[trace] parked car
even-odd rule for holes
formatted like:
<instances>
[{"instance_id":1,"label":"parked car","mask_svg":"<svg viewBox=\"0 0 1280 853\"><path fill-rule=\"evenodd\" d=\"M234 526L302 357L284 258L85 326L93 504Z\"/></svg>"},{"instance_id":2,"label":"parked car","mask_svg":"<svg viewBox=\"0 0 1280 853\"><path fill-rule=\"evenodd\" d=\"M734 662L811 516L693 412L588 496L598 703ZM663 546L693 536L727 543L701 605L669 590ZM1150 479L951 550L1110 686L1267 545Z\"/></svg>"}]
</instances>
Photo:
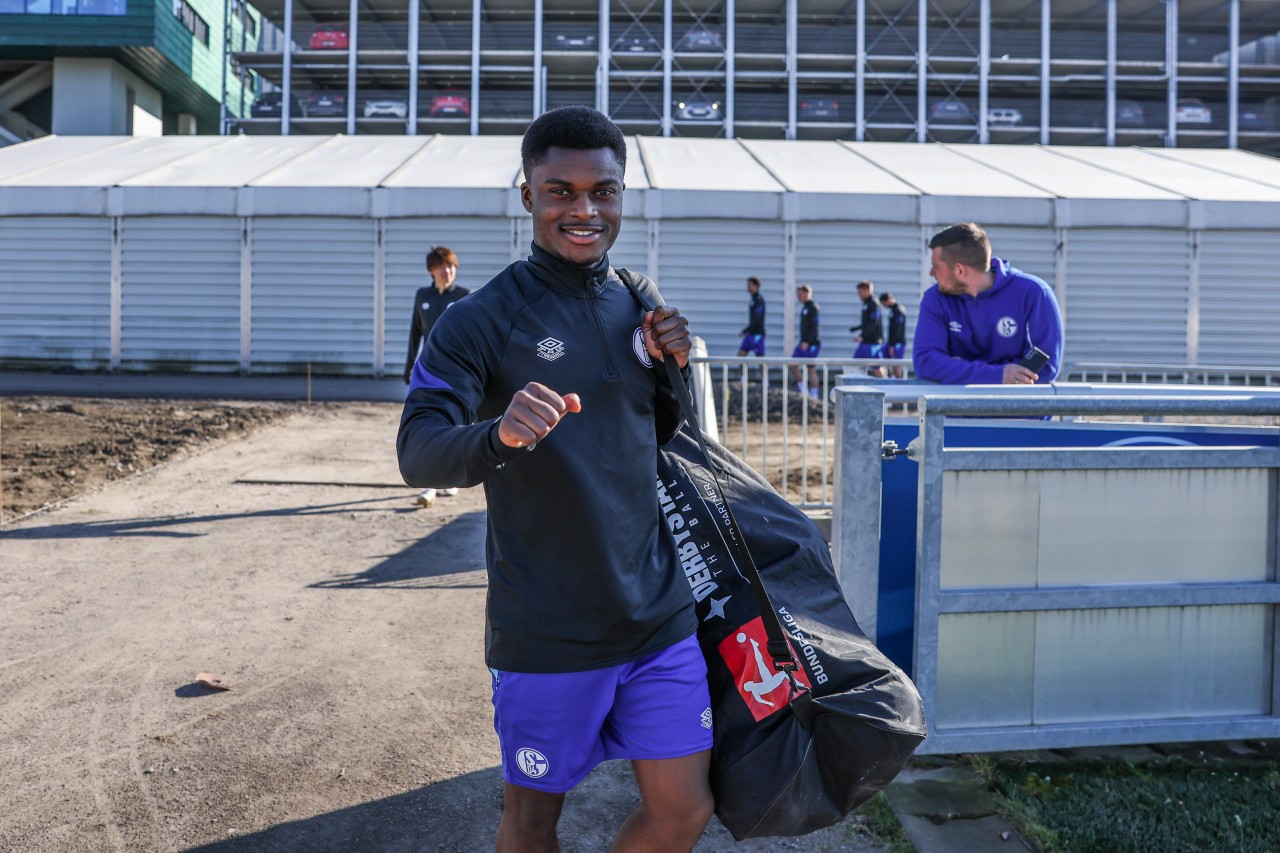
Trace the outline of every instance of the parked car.
<instances>
[{"instance_id":1,"label":"parked car","mask_svg":"<svg viewBox=\"0 0 1280 853\"><path fill-rule=\"evenodd\" d=\"M346 50L349 46L349 35L345 25L332 24L334 25L321 25L312 33L309 44L311 50Z\"/></svg>"},{"instance_id":2,"label":"parked car","mask_svg":"<svg viewBox=\"0 0 1280 853\"><path fill-rule=\"evenodd\" d=\"M1010 107L990 107L987 112L987 120L989 125L998 126L1016 126L1021 124L1023 119L1021 112L1018 109Z\"/></svg>"},{"instance_id":3,"label":"parked car","mask_svg":"<svg viewBox=\"0 0 1280 853\"><path fill-rule=\"evenodd\" d=\"M1212 111L1199 98L1181 98L1176 102L1175 117L1177 125L1210 125L1212 121Z\"/></svg>"},{"instance_id":4,"label":"parked car","mask_svg":"<svg viewBox=\"0 0 1280 853\"><path fill-rule=\"evenodd\" d=\"M279 91L262 93L258 96L250 107L250 117L255 118L280 117L282 113L283 93ZM306 111L303 103L295 96L292 100L292 107L291 116L306 117Z\"/></svg>"},{"instance_id":5,"label":"parked car","mask_svg":"<svg viewBox=\"0 0 1280 853\"><path fill-rule=\"evenodd\" d=\"M404 119L408 116L408 107L407 100L402 97L369 97L365 103L363 112L364 118L373 118L386 117Z\"/></svg>"},{"instance_id":6,"label":"parked car","mask_svg":"<svg viewBox=\"0 0 1280 853\"><path fill-rule=\"evenodd\" d=\"M677 103L676 119L692 121L717 121L721 119L720 103L701 96L694 96Z\"/></svg>"},{"instance_id":7,"label":"parked car","mask_svg":"<svg viewBox=\"0 0 1280 853\"><path fill-rule=\"evenodd\" d=\"M345 117L347 112L346 105L346 94L328 90L312 92L306 99L306 116L310 118Z\"/></svg>"},{"instance_id":8,"label":"parked car","mask_svg":"<svg viewBox=\"0 0 1280 853\"><path fill-rule=\"evenodd\" d=\"M935 102L931 107L929 119L930 123L944 123L971 124L975 122L975 118L969 106L963 101L953 97L949 97Z\"/></svg>"},{"instance_id":9,"label":"parked car","mask_svg":"<svg viewBox=\"0 0 1280 853\"><path fill-rule=\"evenodd\" d=\"M811 97L802 99L799 105L799 119L807 121L839 121L840 113L838 103L835 99L827 97Z\"/></svg>"},{"instance_id":10,"label":"parked car","mask_svg":"<svg viewBox=\"0 0 1280 853\"><path fill-rule=\"evenodd\" d=\"M645 33L637 34L624 34L613 41L611 49L616 53L660 53L662 48L656 38Z\"/></svg>"},{"instance_id":11,"label":"parked car","mask_svg":"<svg viewBox=\"0 0 1280 853\"><path fill-rule=\"evenodd\" d=\"M566 50L594 50L596 43L596 35L581 33L568 33L562 32L555 35L553 41L555 49Z\"/></svg>"},{"instance_id":12,"label":"parked car","mask_svg":"<svg viewBox=\"0 0 1280 853\"><path fill-rule=\"evenodd\" d=\"M1259 131L1268 129L1267 117L1263 109L1257 106L1248 106L1242 105L1238 114L1238 130Z\"/></svg>"},{"instance_id":13,"label":"parked car","mask_svg":"<svg viewBox=\"0 0 1280 853\"><path fill-rule=\"evenodd\" d=\"M470 111L470 97L455 93L442 93L432 98L428 111L429 117L460 118L469 117Z\"/></svg>"},{"instance_id":14,"label":"parked car","mask_svg":"<svg viewBox=\"0 0 1280 853\"><path fill-rule=\"evenodd\" d=\"M1142 127L1145 123L1145 115L1142 106L1133 100L1119 100L1116 105L1116 127Z\"/></svg>"},{"instance_id":15,"label":"parked car","mask_svg":"<svg viewBox=\"0 0 1280 853\"><path fill-rule=\"evenodd\" d=\"M719 32L703 24L695 24L686 30L678 43L677 49L684 51L723 51L723 41Z\"/></svg>"}]
</instances>

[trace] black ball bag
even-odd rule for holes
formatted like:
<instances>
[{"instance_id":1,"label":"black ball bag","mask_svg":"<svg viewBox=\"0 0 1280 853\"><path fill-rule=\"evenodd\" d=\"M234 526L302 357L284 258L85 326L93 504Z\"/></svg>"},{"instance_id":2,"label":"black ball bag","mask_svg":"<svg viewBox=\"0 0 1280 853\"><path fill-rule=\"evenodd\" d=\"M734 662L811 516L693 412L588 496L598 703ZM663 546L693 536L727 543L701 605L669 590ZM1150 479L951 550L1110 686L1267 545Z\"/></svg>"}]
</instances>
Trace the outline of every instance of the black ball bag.
<instances>
[{"instance_id":1,"label":"black ball bag","mask_svg":"<svg viewBox=\"0 0 1280 853\"><path fill-rule=\"evenodd\" d=\"M808 833L838 822L895 778L927 733L920 696L910 679L863 635L843 598L825 538L809 518L777 494L768 483L721 445L706 442L717 472L709 471L692 426L687 426L661 450L658 468L659 497L666 528L695 598L699 621L698 637L708 666L714 725L711 779L718 817L736 839ZM773 611L791 649L769 646L768 614ZM748 562L754 562L764 586L753 588ZM798 665L790 677L786 671L788 651Z\"/></svg>"}]
</instances>

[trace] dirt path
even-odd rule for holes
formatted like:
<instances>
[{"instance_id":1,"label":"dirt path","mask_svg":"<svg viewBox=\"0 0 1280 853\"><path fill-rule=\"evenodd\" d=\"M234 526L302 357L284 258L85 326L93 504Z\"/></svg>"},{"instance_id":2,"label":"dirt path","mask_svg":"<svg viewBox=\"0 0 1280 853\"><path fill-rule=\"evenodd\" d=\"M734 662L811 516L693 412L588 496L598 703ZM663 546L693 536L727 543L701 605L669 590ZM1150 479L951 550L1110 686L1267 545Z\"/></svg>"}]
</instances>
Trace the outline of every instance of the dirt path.
<instances>
[{"instance_id":1,"label":"dirt path","mask_svg":"<svg viewBox=\"0 0 1280 853\"><path fill-rule=\"evenodd\" d=\"M251 435L110 486L0 530L0 850L29 851L491 851L500 805L501 780L483 655L483 492L469 490L416 511L395 470L393 441L399 406L366 403L293 414ZM599 769L570 798L562 825L565 851L599 851L637 799L629 769L614 762ZM697 851L872 851L880 849L852 821L806 838L735 844L715 822ZM200 671L227 675L235 689L217 693L193 683Z\"/></svg>"}]
</instances>

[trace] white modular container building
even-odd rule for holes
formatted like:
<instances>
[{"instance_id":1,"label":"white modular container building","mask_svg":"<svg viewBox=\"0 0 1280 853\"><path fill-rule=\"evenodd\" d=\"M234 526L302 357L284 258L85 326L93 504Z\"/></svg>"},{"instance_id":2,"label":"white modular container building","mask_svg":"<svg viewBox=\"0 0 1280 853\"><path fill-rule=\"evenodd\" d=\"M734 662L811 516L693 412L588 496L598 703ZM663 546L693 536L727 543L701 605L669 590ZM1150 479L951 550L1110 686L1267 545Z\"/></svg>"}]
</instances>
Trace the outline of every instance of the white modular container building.
<instances>
[{"instance_id":1,"label":"white modular container building","mask_svg":"<svg viewBox=\"0 0 1280 853\"><path fill-rule=\"evenodd\" d=\"M1280 265L1280 161L1238 150L976 145L630 137L624 223L611 262L655 276L669 301L680 306L713 354L734 354L746 316L745 278L759 275L767 301L768 355L790 354L796 332L794 287L808 282L822 308L824 355L850 354L858 309L854 283L866 277L895 294L912 317L929 280L927 238L946 225L971 219L987 227L997 255L1054 286L1066 318L1066 361L1121 361L1280 366L1280 353L1264 345L1280 322L1280 291L1268 278ZM434 245L447 245L460 255L459 283L475 289L527 250L533 233L521 200L518 136L343 136L130 138L50 137L0 150L0 365L17 366L226 371L397 374L404 368L413 291L429 282L423 256Z\"/></svg>"}]
</instances>

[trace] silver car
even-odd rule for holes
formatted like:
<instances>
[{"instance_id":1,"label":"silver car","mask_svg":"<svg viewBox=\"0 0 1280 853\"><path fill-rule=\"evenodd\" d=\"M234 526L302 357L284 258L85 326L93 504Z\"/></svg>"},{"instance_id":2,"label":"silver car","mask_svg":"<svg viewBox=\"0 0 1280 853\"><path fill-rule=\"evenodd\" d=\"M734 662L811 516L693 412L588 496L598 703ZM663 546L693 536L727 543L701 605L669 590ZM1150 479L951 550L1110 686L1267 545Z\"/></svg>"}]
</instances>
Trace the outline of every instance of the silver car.
<instances>
[{"instance_id":1,"label":"silver car","mask_svg":"<svg viewBox=\"0 0 1280 853\"><path fill-rule=\"evenodd\" d=\"M388 117L402 119L407 118L407 101L402 98L371 98L366 101L363 114L365 118Z\"/></svg>"}]
</instances>

